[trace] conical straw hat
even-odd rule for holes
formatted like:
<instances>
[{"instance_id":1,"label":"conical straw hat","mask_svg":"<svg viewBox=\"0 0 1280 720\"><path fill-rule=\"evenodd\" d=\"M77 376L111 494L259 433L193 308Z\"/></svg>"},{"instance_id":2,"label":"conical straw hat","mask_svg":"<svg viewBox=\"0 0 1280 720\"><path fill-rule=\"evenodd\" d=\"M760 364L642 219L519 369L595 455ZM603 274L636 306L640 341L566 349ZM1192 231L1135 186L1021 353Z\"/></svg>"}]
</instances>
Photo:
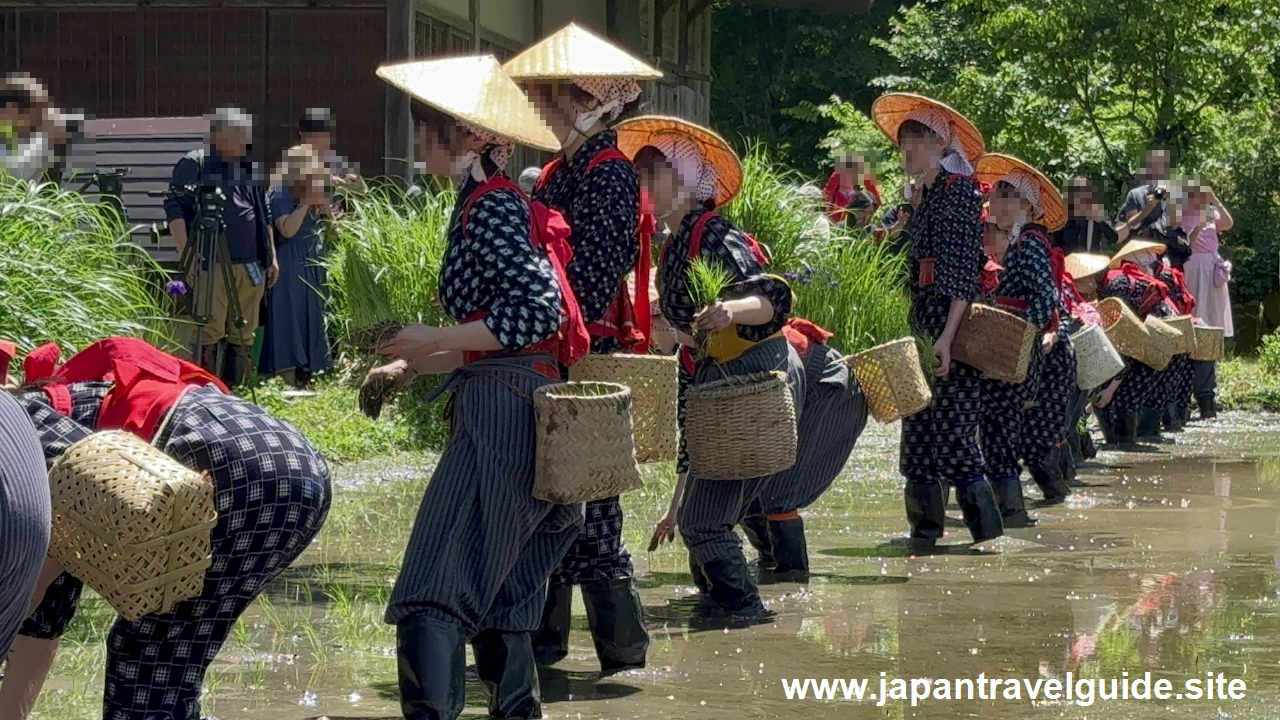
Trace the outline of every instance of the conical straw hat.
<instances>
[{"instance_id":1,"label":"conical straw hat","mask_svg":"<svg viewBox=\"0 0 1280 720\"><path fill-rule=\"evenodd\" d=\"M1138 239L1134 239L1129 241L1118 251L1112 257L1110 261L1109 267L1114 268L1118 268L1123 261L1136 254L1148 250L1152 250L1161 254L1165 252L1167 248L1164 244Z\"/></svg>"},{"instance_id":2,"label":"conical straw hat","mask_svg":"<svg viewBox=\"0 0 1280 720\"><path fill-rule=\"evenodd\" d=\"M890 93L880 97L872 104L872 118L878 127L895 146L899 143L899 128L913 112L922 107L933 107L943 111L950 119L953 131L958 137L968 159L974 161L985 153L985 142L979 130L960 112L943 103L920 95L908 93Z\"/></svg>"},{"instance_id":3,"label":"conical straw hat","mask_svg":"<svg viewBox=\"0 0 1280 720\"><path fill-rule=\"evenodd\" d=\"M640 150L649 145L658 137L667 134L677 134L692 140L702 154L702 159L716 170L717 176L716 192L712 199L717 207L722 207L731 201L741 189L743 176L742 165L737 155L726 141L715 132L680 118L659 116L643 116L626 120L615 127L618 137L618 148L629 158L633 159Z\"/></svg>"},{"instance_id":4,"label":"conical straw hat","mask_svg":"<svg viewBox=\"0 0 1280 720\"><path fill-rule=\"evenodd\" d=\"M1039 188L1041 208L1045 214L1039 221L1051 232L1056 232L1066 224L1066 210L1064 201L1056 185L1040 172L1022 160L1007 155L992 153L980 157L975 164L975 178L994 187L997 182L1015 170L1019 170L1034 178Z\"/></svg>"},{"instance_id":5,"label":"conical straw hat","mask_svg":"<svg viewBox=\"0 0 1280 720\"><path fill-rule=\"evenodd\" d=\"M1081 279L1098 273L1108 268L1111 262L1111 258L1104 255L1085 253L1074 253L1064 258L1065 271L1071 275L1073 279Z\"/></svg>"},{"instance_id":6,"label":"conical straw hat","mask_svg":"<svg viewBox=\"0 0 1280 720\"><path fill-rule=\"evenodd\" d=\"M377 69L378 77L417 100L466 123L524 145L550 152L560 151L561 145L551 129L544 123L518 86L504 73L496 59L492 55L458 57L384 65Z\"/></svg>"},{"instance_id":7,"label":"conical straw hat","mask_svg":"<svg viewBox=\"0 0 1280 720\"><path fill-rule=\"evenodd\" d=\"M569 80L579 78L611 78L645 80L661 78L663 73L602 38L573 22L559 31L545 38L506 63L502 68L511 79L518 81L547 80Z\"/></svg>"}]
</instances>

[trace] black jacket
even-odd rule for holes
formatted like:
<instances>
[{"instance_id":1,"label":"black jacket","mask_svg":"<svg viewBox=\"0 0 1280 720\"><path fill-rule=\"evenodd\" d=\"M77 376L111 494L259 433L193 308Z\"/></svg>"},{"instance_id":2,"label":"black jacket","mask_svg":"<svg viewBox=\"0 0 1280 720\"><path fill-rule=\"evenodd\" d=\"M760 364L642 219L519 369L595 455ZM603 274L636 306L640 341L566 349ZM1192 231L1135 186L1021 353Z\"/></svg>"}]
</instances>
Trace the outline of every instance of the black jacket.
<instances>
[{"instance_id":1,"label":"black jacket","mask_svg":"<svg viewBox=\"0 0 1280 720\"><path fill-rule=\"evenodd\" d=\"M184 188L201 185L207 178L220 188L229 186L228 172L231 166L214 152L198 149L190 152L177 162L174 168L170 185L171 196L164 201L167 222L184 218L189 229L196 216L196 202L192 196L174 192ZM270 231L272 220L269 203L266 198L266 187L261 170L254 162L243 160L238 163L240 170L252 176L252 194L254 207L259 221L257 244L258 262L265 268L270 266L274 259L274 249Z\"/></svg>"}]
</instances>

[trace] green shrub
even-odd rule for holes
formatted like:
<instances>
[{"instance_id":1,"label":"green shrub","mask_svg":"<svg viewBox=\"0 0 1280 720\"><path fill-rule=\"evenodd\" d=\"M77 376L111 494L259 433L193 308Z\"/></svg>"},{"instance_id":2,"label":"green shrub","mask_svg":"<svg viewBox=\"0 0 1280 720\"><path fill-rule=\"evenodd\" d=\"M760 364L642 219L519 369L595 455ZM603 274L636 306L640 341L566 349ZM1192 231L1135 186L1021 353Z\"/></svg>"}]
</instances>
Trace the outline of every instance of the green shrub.
<instances>
[{"instance_id":1,"label":"green shrub","mask_svg":"<svg viewBox=\"0 0 1280 720\"><path fill-rule=\"evenodd\" d=\"M15 342L23 352L47 341L57 341L70 353L106 336L136 336L170 348L169 322L156 280L164 273L129 237L129 228L110 206L91 203L75 193L64 191L51 184L34 185L0 173L0 337Z\"/></svg>"},{"instance_id":2,"label":"green shrub","mask_svg":"<svg viewBox=\"0 0 1280 720\"><path fill-rule=\"evenodd\" d=\"M291 396L287 387L278 379L267 380L253 392L256 402L275 416L291 423L318 447L330 462L343 463L384 456L415 447L410 434L411 430L392 408L378 422L368 419L359 410L355 394L348 385L325 377L316 383L311 396Z\"/></svg>"},{"instance_id":3,"label":"green shrub","mask_svg":"<svg viewBox=\"0 0 1280 720\"><path fill-rule=\"evenodd\" d=\"M1270 374L1280 374L1280 333L1272 333L1263 337L1259 352L1259 362L1263 370Z\"/></svg>"}]
</instances>

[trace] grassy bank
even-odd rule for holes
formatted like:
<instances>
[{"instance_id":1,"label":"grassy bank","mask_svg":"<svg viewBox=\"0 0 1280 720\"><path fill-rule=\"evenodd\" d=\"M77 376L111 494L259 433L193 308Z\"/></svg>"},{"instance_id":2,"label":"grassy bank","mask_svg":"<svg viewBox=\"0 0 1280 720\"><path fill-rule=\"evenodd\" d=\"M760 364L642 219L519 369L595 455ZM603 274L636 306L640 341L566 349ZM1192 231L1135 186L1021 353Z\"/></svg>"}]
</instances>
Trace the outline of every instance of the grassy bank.
<instances>
[{"instance_id":1,"label":"grassy bank","mask_svg":"<svg viewBox=\"0 0 1280 720\"><path fill-rule=\"evenodd\" d=\"M1280 412L1280 374L1271 370L1262 362L1253 358L1233 358L1222 362L1218 366L1219 401L1222 408L1228 410L1260 412Z\"/></svg>"}]
</instances>

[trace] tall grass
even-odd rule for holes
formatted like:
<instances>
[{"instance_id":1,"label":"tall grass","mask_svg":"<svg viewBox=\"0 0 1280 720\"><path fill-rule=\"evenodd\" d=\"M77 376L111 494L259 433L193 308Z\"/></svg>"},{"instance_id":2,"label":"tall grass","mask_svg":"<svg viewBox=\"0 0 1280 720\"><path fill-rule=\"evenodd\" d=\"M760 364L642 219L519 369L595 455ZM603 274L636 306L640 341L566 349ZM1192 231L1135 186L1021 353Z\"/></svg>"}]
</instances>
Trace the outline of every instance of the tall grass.
<instances>
[{"instance_id":1,"label":"tall grass","mask_svg":"<svg viewBox=\"0 0 1280 720\"><path fill-rule=\"evenodd\" d=\"M787 277L797 298L795 313L833 332L832 346L851 354L909 334L908 317L909 303L905 290L906 260L887 247L867 240L827 221L819 188L772 159L763 145L755 144L743 158L744 180L741 194L723 210L724 216L754 236L764 247L771 260L769 271Z\"/></svg>"},{"instance_id":2,"label":"tall grass","mask_svg":"<svg viewBox=\"0 0 1280 720\"><path fill-rule=\"evenodd\" d=\"M106 336L137 336L162 346L170 345L169 322L156 280L164 273L144 251L130 241L129 228L110 206L91 203L75 193L64 191L51 184L38 185L18 180L0 171L0 338L11 340L25 351L45 342L57 341L70 353Z\"/></svg>"}]
</instances>

